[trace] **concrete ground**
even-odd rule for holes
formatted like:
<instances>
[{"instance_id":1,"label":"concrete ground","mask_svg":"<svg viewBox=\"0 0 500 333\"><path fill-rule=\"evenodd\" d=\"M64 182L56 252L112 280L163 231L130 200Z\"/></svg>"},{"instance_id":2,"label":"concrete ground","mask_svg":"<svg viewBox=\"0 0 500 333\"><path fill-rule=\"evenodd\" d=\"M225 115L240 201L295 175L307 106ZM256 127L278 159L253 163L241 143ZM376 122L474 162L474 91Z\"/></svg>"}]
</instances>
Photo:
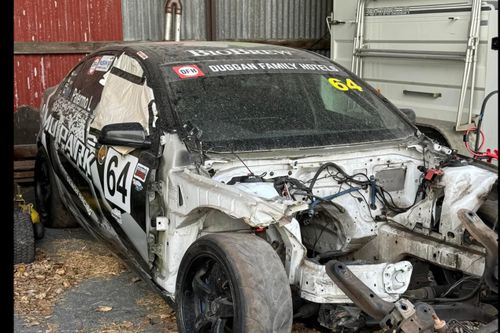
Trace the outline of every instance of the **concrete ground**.
<instances>
[{"instance_id":1,"label":"concrete ground","mask_svg":"<svg viewBox=\"0 0 500 333\"><path fill-rule=\"evenodd\" d=\"M30 333L74 332L112 333L119 332L177 332L174 312L161 297L150 291L144 282L134 273L130 271L104 246L96 241L80 227L71 229L46 229L45 237L37 243L36 259L34 263L14 265L14 288L15 300L14 331ZM312 329L306 328L300 323L295 323L293 332L319 332ZM32 196L29 189L25 189L25 198L29 203Z\"/></svg>"}]
</instances>

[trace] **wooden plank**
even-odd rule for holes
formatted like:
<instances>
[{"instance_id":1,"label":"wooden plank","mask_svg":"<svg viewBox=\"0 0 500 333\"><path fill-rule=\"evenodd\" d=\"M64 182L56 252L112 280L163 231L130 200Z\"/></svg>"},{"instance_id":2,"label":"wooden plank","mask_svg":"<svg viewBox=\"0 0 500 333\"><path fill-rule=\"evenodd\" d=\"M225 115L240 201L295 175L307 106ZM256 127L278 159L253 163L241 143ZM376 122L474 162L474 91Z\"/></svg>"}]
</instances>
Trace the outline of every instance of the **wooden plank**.
<instances>
[{"instance_id":1,"label":"wooden plank","mask_svg":"<svg viewBox=\"0 0 500 333\"><path fill-rule=\"evenodd\" d=\"M95 41L91 42L14 42L14 55L31 54L83 54L90 53L101 47L113 44L131 44L140 42L142 41ZM234 39L232 40L225 40L223 41L244 42L249 42L287 46L297 48L318 50L321 49L330 49L330 41L327 39L292 39L288 40L282 39L269 40L257 39Z\"/></svg>"},{"instance_id":2,"label":"wooden plank","mask_svg":"<svg viewBox=\"0 0 500 333\"><path fill-rule=\"evenodd\" d=\"M32 183L34 182L34 178L18 178L20 179L15 179L15 183Z\"/></svg>"},{"instance_id":3,"label":"wooden plank","mask_svg":"<svg viewBox=\"0 0 500 333\"><path fill-rule=\"evenodd\" d=\"M35 160L25 160L21 161L14 161L14 171L21 171L30 170L34 170L35 166Z\"/></svg>"},{"instance_id":4,"label":"wooden plank","mask_svg":"<svg viewBox=\"0 0 500 333\"><path fill-rule=\"evenodd\" d=\"M34 178L34 171L22 171L18 172L14 172L14 179L30 178Z\"/></svg>"},{"instance_id":5,"label":"wooden plank","mask_svg":"<svg viewBox=\"0 0 500 333\"><path fill-rule=\"evenodd\" d=\"M14 148L14 160L19 160L34 159L36 156L37 152L37 148L36 144L28 144L24 145L15 145Z\"/></svg>"},{"instance_id":6,"label":"wooden plank","mask_svg":"<svg viewBox=\"0 0 500 333\"><path fill-rule=\"evenodd\" d=\"M31 54L84 54L89 53L103 46L111 44L124 43L123 41L101 41L97 42L14 42L14 55Z\"/></svg>"}]
</instances>

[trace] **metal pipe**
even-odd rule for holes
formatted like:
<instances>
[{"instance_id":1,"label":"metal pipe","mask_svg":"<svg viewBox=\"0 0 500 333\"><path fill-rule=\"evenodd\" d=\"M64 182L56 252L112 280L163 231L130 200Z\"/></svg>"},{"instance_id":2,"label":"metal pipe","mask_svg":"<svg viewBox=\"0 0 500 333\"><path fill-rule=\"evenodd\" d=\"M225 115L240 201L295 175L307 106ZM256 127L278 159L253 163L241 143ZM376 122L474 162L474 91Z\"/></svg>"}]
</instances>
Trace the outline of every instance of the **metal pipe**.
<instances>
[{"instance_id":1,"label":"metal pipe","mask_svg":"<svg viewBox=\"0 0 500 333\"><path fill-rule=\"evenodd\" d=\"M172 19L172 14L170 13L166 13L166 17L165 34L165 39L166 41L170 40L171 33Z\"/></svg>"},{"instance_id":2,"label":"metal pipe","mask_svg":"<svg viewBox=\"0 0 500 333\"><path fill-rule=\"evenodd\" d=\"M359 53L372 53L376 52L391 53L412 54L422 54L439 55L460 56L464 59L466 53L462 52L432 51L409 50L404 50L382 49L357 49L356 52Z\"/></svg>"},{"instance_id":3,"label":"metal pipe","mask_svg":"<svg viewBox=\"0 0 500 333\"><path fill-rule=\"evenodd\" d=\"M462 83L459 100L458 110L457 111L456 127L457 131L461 126L462 114L465 103L465 99L467 91L467 88L470 76L471 68L473 57L474 44L477 43L475 34L476 30L476 25L479 24L481 5L481 0L473 0L471 11L471 19L465 59L464 73L462 79ZM470 109L469 112L473 112Z\"/></svg>"},{"instance_id":4,"label":"metal pipe","mask_svg":"<svg viewBox=\"0 0 500 333\"><path fill-rule=\"evenodd\" d=\"M176 18L175 23L176 24L175 31L175 41L180 41L181 22L181 14L176 14Z\"/></svg>"},{"instance_id":5,"label":"metal pipe","mask_svg":"<svg viewBox=\"0 0 500 333\"><path fill-rule=\"evenodd\" d=\"M364 39L365 11L365 7L368 0L363 0L362 5L361 15L362 15L360 31L359 46L359 48L362 48L364 43ZM363 59L360 57L358 57L358 62L357 75L361 77L362 77L363 67Z\"/></svg>"},{"instance_id":6,"label":"metal pipe","mask_svg":"<svg viewBox=\"0 0 500 333\"><path fill-rule=\"evenodd\" d=\"M327 274L340 289L359 307L366 313L373 318L377 320L381 320L394 309L394 304L389 302L385 301L368 288L358 277L354 275L350 269L345 264L331 259L325 266L325 270Z\"/></svg>"},{"instance_id":7,"label":"metal pipe","mask_svg":"<svg viewBox=\"0 0 500 333\"><path fill-rule=\"evenodd\" d=\"M356 13L356 20L355 18L356 26L356 30L354 35L353 44L353 49L352 54L353 54L351 66L351 71L355 73L355 69L356 65L355 64L357 60L357 56L355 53L356 50L359 49L358 40L359 33L360 19L360 8L361 2L364 0L358 0L357 4Z\"/></svg>"},{"instance_id":8,"label":"metal pipe","mask_svg":"<svg viewBox=\"0 0 500 333\"><path fill-rule=\"evenodd\" d=\"M486 253L485 268L482 277L490 289L497 293L498 293L498 243L497 239L498 235L489 227L483 222L475 212L465 209L460 209L457 214L459 219L464 227L471 235L477 241L486 248Z\"/></svg>"},{"instance_id":9,"label":"metal pipe","mask_svg":"<svg viewBox=\"0 0 500 333\"><path fill-rule=\"evenodd\" d=\"M471 65L472 67L472 74L470 90L469 112L468 119L468 124L471 124L472 122L473 102L474 98L475 84L476 78L477 58L480 29L481 2L479 1L476 9L477 13L475 16L474 34L473 47L473 57Z\"/></svg>"},{"instance_id":10,"label":"metal pipe","mask_svg":"<svg viewBox=\"0 0 500 333\"><path fill-rule=\"evenodd\" d=\"M364 54L360 56L365 57L375 57L390 58L411 59L418 59L439 60L444 60L463 61L463 57L442 56L436 55L417 55L395 54L379 54L373 53L375 54Z\"/></svg>"},{"instance_id":11,"label":"metal pipe","mask_svg":"<svg viewBox=\"0 0 500 333\"><path fill-rule=\"evenodd\" d=\"M181 24L182 6L181 0L167 0L165 6L166 21L165 34L165 40L171 40L172 26L172 18L175 13L175 40L178 41L180 40L180 28Z\"/></svg>"}]
</instances>

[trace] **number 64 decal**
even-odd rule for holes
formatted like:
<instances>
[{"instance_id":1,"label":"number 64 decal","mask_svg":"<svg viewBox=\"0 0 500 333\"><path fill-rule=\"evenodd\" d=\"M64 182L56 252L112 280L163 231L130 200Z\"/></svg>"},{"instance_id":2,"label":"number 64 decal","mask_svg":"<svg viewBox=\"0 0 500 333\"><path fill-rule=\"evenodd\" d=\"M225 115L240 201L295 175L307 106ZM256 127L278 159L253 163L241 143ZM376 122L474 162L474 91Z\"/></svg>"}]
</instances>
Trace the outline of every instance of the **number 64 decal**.
<instances>
[{"instance_id":1,"label":"number 64 decal","mask_svg":"<svg viewBox=\"0 0 500 333\"><path fill-rule=\"evenodd\" d=\"M130 196L133 174L138 162L137 158L131 155L122 155L112 148L109 148L104 167L104 190L106 199L108 200L126 212L130 214Z\"/></svg>"},{"instance_id":2,"label":"number 64 decal","mask_svg":"<svg viewBox=\"0 0 500 333\"><path fill-rule=\"evenodd\" d=\"M329 78L328 81L332 86L338 90L343 91L353 90L357 90L361 92L363 91L363 89L353 81L351 79L347 78L344 84L340 79L334 78Z\"/></svg>"}]
</instances>

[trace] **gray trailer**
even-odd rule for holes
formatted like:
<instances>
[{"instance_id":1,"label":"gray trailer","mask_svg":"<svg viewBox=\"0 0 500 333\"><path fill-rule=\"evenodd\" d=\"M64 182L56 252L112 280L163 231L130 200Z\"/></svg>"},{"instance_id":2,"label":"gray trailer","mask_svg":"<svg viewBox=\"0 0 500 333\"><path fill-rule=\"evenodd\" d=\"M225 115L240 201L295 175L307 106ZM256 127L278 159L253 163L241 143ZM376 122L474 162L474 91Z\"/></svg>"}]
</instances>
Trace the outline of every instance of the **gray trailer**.
<instances>
[{"instance_id":1,"label":"gray trailer","mask_svg":"<svg viewBox=\"0 0 500 333\"><path fill-rule=\"evenodd\" d=\"M481 128L485 137L485 148L496 149L498 140L498 98L494 91L498 90L498 53L497 49L498 23L498 1L416 0L395 1L391 0L333 0L333 13L327 19L331 34L331 59L351 69L377 89L399 108L412 108L416 113L418 127L426 134L440 143L458 150L462 154L471 156L464 146L463 136L466 131L476 127L483 101L488 94L492 93L485 107ZM471 136L471 141L475 141L475 136Z\"/></svg>"}]
</instances>

